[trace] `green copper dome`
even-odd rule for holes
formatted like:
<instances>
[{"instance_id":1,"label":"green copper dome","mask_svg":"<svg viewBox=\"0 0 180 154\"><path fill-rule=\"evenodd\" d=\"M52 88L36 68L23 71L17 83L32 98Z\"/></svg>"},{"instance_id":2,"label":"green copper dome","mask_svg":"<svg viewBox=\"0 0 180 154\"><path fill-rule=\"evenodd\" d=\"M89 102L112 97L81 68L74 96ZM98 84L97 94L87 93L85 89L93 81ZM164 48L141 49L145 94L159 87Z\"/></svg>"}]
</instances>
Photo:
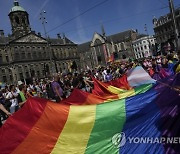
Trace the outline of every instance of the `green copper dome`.
<instances>
[{"instance_id":1,"label":"green copper dome","mask_svg":"<svg viewBox=\"0 0 180 154\"><path fill-rule=\"evenodd\" d=\"M25 9L20 6L19 7L19 2L18 1L14 1L14 6L11 8L10 13L13 12L19 11L26 12Z\"/></svg>"}]
</instances>

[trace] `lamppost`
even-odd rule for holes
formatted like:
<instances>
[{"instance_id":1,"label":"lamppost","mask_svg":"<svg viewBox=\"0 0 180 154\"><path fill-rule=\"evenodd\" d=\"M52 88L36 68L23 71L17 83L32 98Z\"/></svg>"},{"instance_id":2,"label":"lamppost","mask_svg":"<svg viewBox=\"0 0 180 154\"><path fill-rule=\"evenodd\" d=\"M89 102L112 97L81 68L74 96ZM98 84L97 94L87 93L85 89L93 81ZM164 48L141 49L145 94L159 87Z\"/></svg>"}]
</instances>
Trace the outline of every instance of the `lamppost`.
<instances>
[{"instance_id":1,"label":"lamppost","mask_svg":"<svg viewBox=\"0 0 180 154\"><path fill-rule=\"evenodd\" d=\"M40 18L39 18L41 21L43 26L45 37L46 39L47 37L47 33L46 29L45 24L47 24L46 17L45 18L46 11L41 11L40 14Z\"/></svg>"},{"instance_id":2,"label":"lamppost","mask_svg":"<svg viewBox=\"0 0 180 154\"><path fill-rule=\"evenodd\" d=\"M49 52L50 65L53 72L54 72L53 66L52 63L52 56L49 44L49 38L48 38L46 29L45 24L47 24L46 17L45 18L46 11L41 11L40 16L40 18L39 18L41 21L43 26L45 37L47 41L47 47L49 51L48 54Z\"/></svg>"},{"instance_id":3,"label":"lamppost","mask_svg":"<svg viewBox=\"0 0 180 154\"><path fill-rule=\"evenodd\" d=\"M173 0L169 0L169 5L171 16L172 21L174 29L175 41L176 46L176 50L180 49L180 45L179 42L180 44L179 32L177 26L175 12L174 7Z\"/></svg>"},{"instance_id":4,"label":"lamppost","mask_svg":"<svg viewBox=\"0 0 180 154\"><path fill-rule=\"evenodd\" d=\"M153 55L151 51L151 47L150 38L148 37L150 37L148 32L147 25L145 23L144 29L147 35L148 40L149 52L152 56Z\"/></svg>"}]
</instances>

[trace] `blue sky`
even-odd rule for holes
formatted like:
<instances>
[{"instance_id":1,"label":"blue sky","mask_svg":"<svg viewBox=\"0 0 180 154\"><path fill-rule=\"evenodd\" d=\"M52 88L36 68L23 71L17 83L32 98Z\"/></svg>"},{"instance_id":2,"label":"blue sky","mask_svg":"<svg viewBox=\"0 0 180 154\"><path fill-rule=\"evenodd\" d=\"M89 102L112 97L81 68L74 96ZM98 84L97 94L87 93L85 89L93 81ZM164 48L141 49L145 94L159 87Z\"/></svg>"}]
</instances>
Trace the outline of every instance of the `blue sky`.
<instances>
[{"instance_id":1,"label":"blue sky","mask_svg":"<svg viewBox=\"0 0 180 154\"><path fill-rule=\"evenodd\" d=\"M63 23L82 12L105 0L19 0L21 6L29 13L30 19L31 28L37 32L44 34L43 28L41 23L39 19L40 15L39 14L41 10L46 10L46 17L48 22L46 26L47 31L51 31L47 34L51 37L56 37L56 33L65 33L67 37L76 43L82 43L91 40L95 31L97 32L101 32L101 23L103 23L107 36L113 34L130 29L138 29L139 33L144 33L144 24L147 24L149 34L153 34L153 26L152 22L153 16L159 17L169 12L169 8L163 8L168 6L168 0L110 0L103 4L97 7L83 15L68 23L52 31L51 30L55 27ZM4 30L6 35L11 32L11 26L9 21L8 14L10 9L13 5L13 0L0 0L0 11L1 9L0 18L0 29ZM175 7L180 4L179 0L174 0Z\"/></svg>"}]
</instances>

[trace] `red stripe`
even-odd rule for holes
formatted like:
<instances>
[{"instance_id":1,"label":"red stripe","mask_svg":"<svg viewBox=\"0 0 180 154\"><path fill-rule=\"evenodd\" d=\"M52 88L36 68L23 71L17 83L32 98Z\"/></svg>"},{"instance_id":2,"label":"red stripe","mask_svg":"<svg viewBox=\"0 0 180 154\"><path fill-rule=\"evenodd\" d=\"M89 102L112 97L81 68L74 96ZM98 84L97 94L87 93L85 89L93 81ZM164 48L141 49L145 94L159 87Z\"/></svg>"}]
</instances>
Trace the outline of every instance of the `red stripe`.
<instances>
[{"instance_id":1,"label":"red stripe","mask_svg":"<svg viewBox=\"0 0 180 154\"><path fill-rule=\"evenodd\" d=\"M94 89L92 91L93 94L101 96L109 95L113 95L113 93L111 93L111 92L107 90L107 86L108 88L109 84L105 83L102 82L92 77L92 78L94 82Z\"/></svg>"},{"instance_id":2,"label":"red stripe","mask_svg":"<svg viewBox=\"0 0 180 154\"><path fill-rule=\"evenodd\" d=\"M51 153L51 152L55 145L63 129L68 117L69 111L69 105L65 105L49 102L48 102L40 118L34 126L31 131L21 144L13 151L14 154L18 154L33 153L31 154L38 153ZM28 152L27 150L28 148Z\"/></svg>"},{"instance_id":3,"label":"red stripe","mask_svg":"<svg viewBox=\"0 0 180 154\"><path fill-rule=\"evenodd\" d=\"M123 76L115 80L113 80L109 82L107 82L109 85L119 88L127 90L131 89L131 88L127 80L127 76L125 75L124 75Z\"/></svg>"},{"instance_id":4,"label":"red stripe","mask_svg":"<svg viewBox=\"0 0 180 154\"><path fill-rule=\"evenodd\" d=\"M17 112L11 117L9 118L0 130L0 153L6 154L10 153L20 144L21 144L30 132L33 127L39 119L41 116L44 110L47 103L47 101L43 99L33 98L29 98L25 104L22 109Z\"/></svg>"}]
</instances>

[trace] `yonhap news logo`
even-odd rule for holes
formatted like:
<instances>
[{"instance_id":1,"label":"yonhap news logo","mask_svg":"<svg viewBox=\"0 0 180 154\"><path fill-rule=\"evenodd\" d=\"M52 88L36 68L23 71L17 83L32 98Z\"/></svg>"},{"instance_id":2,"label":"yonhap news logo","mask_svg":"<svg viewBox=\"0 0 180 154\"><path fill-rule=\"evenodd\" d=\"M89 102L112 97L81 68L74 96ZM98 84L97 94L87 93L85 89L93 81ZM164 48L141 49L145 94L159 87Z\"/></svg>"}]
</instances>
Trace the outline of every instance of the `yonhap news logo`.
<instances>
[{"instance_id":1,"label":"yonhap news logo","mask_svg":"<svg viewBox=\"0 0 180 154\"><path fill-rule=\"evenodd\" d=\"M119 133L116 134L112 137L112 141L113 145L117 147L118 148L124 146L126 142L126 137L124 132Z\"/></svg>"},{"instance_id":2,"label":"yonhap news logo","mask_svg":"<svg viewBox=\"0 0 180 154\"><path fill-rule=\"evenodd\" d=\"M127 143L140 144L165 144L163 143L170 144L180 144L180 137L126 137L126 134L123 132L119 133L116 133L112 138L112 143L115 147L119 148L123 146Z\"/></svg>"}]
</instances>

